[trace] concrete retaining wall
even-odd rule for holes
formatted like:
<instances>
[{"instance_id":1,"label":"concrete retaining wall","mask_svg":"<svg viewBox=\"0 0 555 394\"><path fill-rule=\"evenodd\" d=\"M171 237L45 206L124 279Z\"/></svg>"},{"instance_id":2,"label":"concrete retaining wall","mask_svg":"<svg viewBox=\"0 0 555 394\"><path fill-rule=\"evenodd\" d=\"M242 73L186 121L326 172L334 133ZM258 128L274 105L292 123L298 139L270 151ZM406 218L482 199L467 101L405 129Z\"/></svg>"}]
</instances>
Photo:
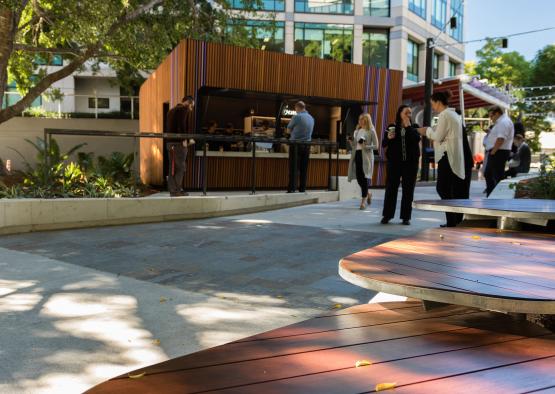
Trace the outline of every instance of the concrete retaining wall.
<instances>
[{"instance_id":1,"label":"concrete retaining wall","mask_svg":"<svg viewBox=\"0 0 555 394\"><path fill-rule=\"evenodd\" d=\"M0 234L10 234L36 231L142 223L204 218L248 213L289 207L308 204L338 201L338 192L310 192L305 194L270 194L250 195L165 198L88 199L55 199L51 200L41 199L0 199Z\"/></svg>"}]
</instances>

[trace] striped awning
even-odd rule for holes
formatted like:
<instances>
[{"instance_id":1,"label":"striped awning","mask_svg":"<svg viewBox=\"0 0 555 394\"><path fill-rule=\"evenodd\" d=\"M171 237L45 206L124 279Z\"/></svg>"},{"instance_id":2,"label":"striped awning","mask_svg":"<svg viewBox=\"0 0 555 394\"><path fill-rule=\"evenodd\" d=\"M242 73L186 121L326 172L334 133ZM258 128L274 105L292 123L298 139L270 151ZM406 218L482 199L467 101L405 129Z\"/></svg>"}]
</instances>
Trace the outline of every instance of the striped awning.
<instances>
[{"instance_id":1,"label":"striped awning","mask_svg":"<svg viewBox=\"0 0 555 394\"><path fill-rule=\"evenodd\" d=\"M456 108L461 108L461 93L463 94L464 102L464 109L472 109L497 105L505 109L509 109L513 98L500 90L474 78L469 78L466 76L461 76L470 81L464 83L461 77L453 77L435 81L433 89L434 92L449 90L452 95L448 106ZM403 102L412 106L424 104L424 83L417 84L408 86L403 89Z\"/></svg>"}]
</instances>

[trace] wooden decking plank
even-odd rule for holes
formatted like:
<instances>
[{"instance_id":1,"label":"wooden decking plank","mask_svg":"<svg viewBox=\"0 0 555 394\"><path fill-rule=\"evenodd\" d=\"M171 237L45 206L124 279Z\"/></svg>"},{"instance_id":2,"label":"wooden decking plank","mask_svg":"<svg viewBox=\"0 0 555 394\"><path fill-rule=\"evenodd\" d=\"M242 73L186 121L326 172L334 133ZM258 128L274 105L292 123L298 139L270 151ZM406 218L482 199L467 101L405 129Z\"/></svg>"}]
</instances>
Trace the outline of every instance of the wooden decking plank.
<instances>
[{"instance_id":1,"label":"wooden decking plank","mask_svg":"<svg viewBox=\"0 0 555 394\"><path fill-rule=\"evenodd\" d=\"M475 253L453 252L448 258L422 253L417 250L412 250L410 258L404 257L398 249L387 245L382 245L371 249L372 254L391 262L391 259L401 259L405 265L413 262L417 267L422 263L434 270L441 269L436 272L449 272L452 270L457 273L462 273L472 275L477 275L508 280L510 282L499 282L509 284L514 281L517 285L524 283L542 287L542 288L555 290L555 280L550 278L555 278L555 267L549 267L545 265L533 264L523 261L511 264L493 265L491 261L491 256L483 257Z\"/></svg>"},{"instance_id":2,"label":"wooden decking plank","mask_svg":"<svg viewBox=\"0 0 555 394\"><path fill-rule=\"evenodd\" d=\"M457 393L527 393L538 392L545 393L549 390L555 393L555 357L546 358L512 365L489 369L482 371L405 386L396 388L394 393L417 394L426 394L434 392Z\"/></svg>"},{"instance_id":3,"label":"wooden decking plank","mask_svg":"<svg viewBox=\"0 0 555 394\"><path fill-rule=\"evenodd\" d=\"M367 255L352 255L342 261L341 265L356 275L363 276L375 280L379 280L390 283L414 286L431 289L436 289L454 292L467 293L479 295L488 295L506 298L534 300L550 300L549 296L553 292L543 291L537 291L540 295L518 289L505 288L490 284L486 282L487 276L483 276L484 281L479 281L461 278L450 274L420 268L416 265L412 266L405 265L392 261L383 260L376 257L372 259L372 252Z\"/></svg>"},{"instance_id":4,"label":"wooden decking plank","mask_svg":"<svg viewBox=\"0 0 555 394\"><path fill-rule=\"evenodd\" d=\"M181 385L183 392L194 393L262 383L272 381L295 378L315 374L322 374L355 368L356 360L371 359L375 365L416 357L422 357L489 345L507 343L525 338L508 335L502 335L481 330L471 329L463 329L452 332L445 332L390 341L367 344L346 348L334 349L252 361L217 366L185 371L175 371L145 376L144 379L150 379L161 383L173 382L177 385ZM215 375L219 379L212 379Z\"/></svg>"},{"instance_id":5,"label":"wooden decking plank","mask_svg":"<svg viewBox=\"0 0 555 394\"><path fill-rule=\"evenodd\" d=\"M247 361L258 360L270 357L274 357L305 353L335 348L348 347L373 342L388 341L404 337L416 336L439 332L462 329L467 327L460 324L465 320L457 320L457 315L442 316L444 317L412 319L406 321L386 323L336 331L328 331L300 336L288 337L282 337L267 340L242 343L231 343L198 352L191 356L180 357L142 369L148 374L153 374L175 370L199 369L200 368ZM468 312L459 316L471 315L482 312ZM127 378L127 373L116 378ZM445 317L455 318L451 320L444 321Z\"/></svg>"},{"instance_id":6,"label":"wooden decking plank","mask_svg":"<svg viewBox=\"0 0 555 394\"><path fill-rule=\"evenodd\" d=\"M504 259L508 265L517 265L524 260L542 266L553 268L555 265L553 258L553 252L538 251L535 246L533 250L525 245L523 241L512 241L523 245L506 244L508 245L491 244L487 245L482 239L468 242L476 243L473 245L460 242L453 236L448 236L444 235L443 240L439 235L443 235L439 230L434 234L433 239L413 238L404 238L403 242L393 241L378 246L403 251L412 251L416 254L427 254L432 251L436 251L440 250L453 252L455 254L459 252L468 253L477 257L479 261L484 260L491 264L495 261L500 261L491 259L493 256ZM506 251L511 248L518 249L520 251ZM485 245L477 245L480 243Z\"/></svg>"},{"instance_id":7,"label":"wooden decking plank","mask_svg":"<svg viewBox=\"0 0 555 394\"><path fill-rule=\"evenodd\" d=\"M385 382L394 382L400 386L428 381L434 379L439 379L453 375L470 374L486 369L497 368L516 363L536 360L546 357L555 357L555 336L548 338L529 338L516 341L445 353L419 357L372 365L367 367L350 369L310 375L289 379L237 387L218 391L223 394L240 393L248 394L260 393L271 394L275 393L332 394L343 394L373 392L376 385Z\"/></svg>"},{"instance_id":8,"label":"wooden decking plank","mask_svg":"<svg viewBox=\"0 0 555 394\"><path fill-rule=\"evenodd\" d=\"M235 341L234 343L240 343L287 337L298 336L317 333L338 330L348 329L357 327L368 326L367 321L364 316L356 316L364 313L360 312L355 315L351 315L353 314L322 317L318 317L273 330ZM396 312L401 312L405 319L410 320L411 316L420 316L423 307L421 303L412 303L411 307L394 311L373 311L368 313L381 313L380 319L387 315L394 316ZM459 314L466 311L465 307L460 307ZM448 314L455 313L450 310Z\"/></svg>"},{"instance_id":9,"label":"wooden decking plank","mask_svg":"<svg viewBox=\"0 0 555 394\"><path fill-rule=\"evenodd\" d=\"M420 234L388 242L348 256L340 262L339 270L342 277L356 285L370 289L427 300L521 313L555 314L555 236L529 237L527 233L517 235L498 230L457 229L429 229Z\"/></svg>"},{"instance_id":10,"label":"wooden decking plank","mask_svg":"<svg viewBox=\"0 0 555 394\"><path fill-rule=\"evenodd\" d=\"M502 267L494 267L488 268L488 265L482 262L476 262L473 255L463 256L456 252L447 258L430 255L417 255L413 253L407 257L394 248L389 248L384 245L370 249L360 254L365 258L413 268L437 273L458 279L469 281L473 283L479 283L532 296L551 299L555 290L555 281L551 277L555 278L555 268L546 269L546 267L530 266L531 271L537 271L533 274L523 269L519 271ZM453 285L447 281L446 285ZM532 287L533 291L527 290ZM516 279L522 277L524 279Z\"/></svg>"}]
</instances>

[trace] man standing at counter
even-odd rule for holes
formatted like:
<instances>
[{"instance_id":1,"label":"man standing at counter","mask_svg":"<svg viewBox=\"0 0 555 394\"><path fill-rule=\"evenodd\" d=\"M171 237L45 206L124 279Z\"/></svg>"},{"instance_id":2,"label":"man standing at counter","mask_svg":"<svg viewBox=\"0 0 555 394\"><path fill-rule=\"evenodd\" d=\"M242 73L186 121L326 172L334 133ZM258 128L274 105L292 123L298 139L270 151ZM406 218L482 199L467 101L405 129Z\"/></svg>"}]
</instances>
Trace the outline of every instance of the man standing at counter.
<instances>
[{"instance_id":1,"label":"man standing at counter","mask_svg":"<svg viewBox=\"0 0 555 394\"><path fill-rule=\"evenodd\" d=\"M300 143L294 143L289 146L289 184L288 193L294 193L297 188L297 176L300 175L299 186L299 192L306 192L307 171L309 162L310 146L301 142L310 142L314 126L314 119L306 110L306 104L302 101L295 103L295 110L297 113L288 124L287 128L290 133L290 141Z\"/></svg>"},{"instance_id":2,"label":"man standing at counter","mask_svg":"<svg viewBox=\"0 0 555 394\"><path fill-rule=\"evenodd\" d=\"M168 139L166 142L167 151L169 156L169 165L167 183L170 196L175 197L189 195L183 189L183 181L186 169L187 147L195 143L194 139ZM168 111L167 118L168 132L174 134L189 134L189 123L193 115L194 103L194 99L190 96L186 96L176 106Z\"/></svg>"}]
</instances>

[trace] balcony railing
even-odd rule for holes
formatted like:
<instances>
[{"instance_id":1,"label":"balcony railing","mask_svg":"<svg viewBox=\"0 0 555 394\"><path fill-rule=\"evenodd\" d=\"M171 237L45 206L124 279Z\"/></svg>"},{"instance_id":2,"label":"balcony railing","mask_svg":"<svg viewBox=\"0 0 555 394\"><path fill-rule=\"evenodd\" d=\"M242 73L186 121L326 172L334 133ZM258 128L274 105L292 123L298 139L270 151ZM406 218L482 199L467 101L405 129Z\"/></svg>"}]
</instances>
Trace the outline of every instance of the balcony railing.
<instances>
[{"instance_id":1,"label":"balcony railing","mask_svg":"<svg viewBox=\"0 0 555 394\"><path fill-rule=\"evenodd\" d=\"M46 95L42 95L37 99L20 115L27 116L41 117L64 118L115 118L138 119L139 111L139 96L127 96L108 94L75 94L69 93L63 95L58 99L51 99ZM22 98L18 92L4 92L4 107L15 104Z\"/></svg>"}]
</instances>

